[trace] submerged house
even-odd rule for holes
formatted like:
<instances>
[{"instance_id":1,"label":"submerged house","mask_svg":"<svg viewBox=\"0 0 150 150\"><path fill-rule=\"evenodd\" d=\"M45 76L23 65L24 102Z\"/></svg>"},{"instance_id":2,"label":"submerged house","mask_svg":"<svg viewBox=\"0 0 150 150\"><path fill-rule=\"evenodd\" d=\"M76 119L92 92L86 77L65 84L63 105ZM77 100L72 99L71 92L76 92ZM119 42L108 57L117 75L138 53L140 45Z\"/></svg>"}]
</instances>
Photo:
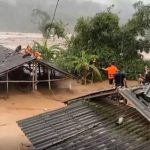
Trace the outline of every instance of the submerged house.
<instances>
[{"instance_id":1,"label":"submerged house","mask_svg":"<svg viewBox=\"0 0 150 150\"><path fill-rule=\"evenodd\" d=\"M97 150L150 150L150 123L149 118L138 111L136 105L136 109L128 106L124 103L125 98L122 93L126 94L129 98L133 94L137 95L131 91L127 94L126 90L122 92L114 90L110 90L106 91L101 91L84 96L74 99L70 100L68 106L54 111L44 113L33 117L18 121L18 124L22 130L31 142L34 150L92 150L90 149ZM145 110L150 113L150 109L145 105ZM132 102L138 100L136 99L132 100ZM124 101L123 103L120 101Z\"/></svg>"},{"instance_id":2,"label":"submerged house","mask_svg":"<svg viewBox=\"0 0 150 150\"><path fill-rule=\"evenodd\" d=\"M37 90L38 86L44 83L46 83L49 89L51 89L51 84L56 81L63 80L69 78L75 78L74 76L60 69L56 66L54 64L48 63L42 60L38 60L33 57L30 56L24 57L24 54L20 53L16 53L16 52L12 50L2 46L0 46L0 81L1 87L0 85L1 90L3 89L8 92L9 86L13 84L14 85L20 85L21 88L26 87L24 88L29 88L29 90Z\"/></svg>"}]
</instances>

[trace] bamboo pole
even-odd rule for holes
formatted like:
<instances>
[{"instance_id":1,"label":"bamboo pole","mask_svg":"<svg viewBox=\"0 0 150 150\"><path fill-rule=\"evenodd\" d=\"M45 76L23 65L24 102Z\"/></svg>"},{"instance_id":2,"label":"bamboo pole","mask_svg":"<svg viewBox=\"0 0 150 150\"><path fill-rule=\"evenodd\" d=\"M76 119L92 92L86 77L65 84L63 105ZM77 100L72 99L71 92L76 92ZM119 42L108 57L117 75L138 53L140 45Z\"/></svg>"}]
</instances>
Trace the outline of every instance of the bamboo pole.
<instances>
[{"instance_id":1,"label":"bamboo pole","mask_svg":"<svg viewBox=\"0 0 150 150\"><path fill-rule=\"evenodd\" d=\"M40 78L41 76L41 68L40 64L38 64L39 74Z\"/></svg>"},{"instance_id":2,"label":"bamboo pole","mask_svg":"<svg viewBox=\"0 0 150 150\"><path fill-rule=\"evenodd\" d=\"M8 87L9 89L8 85L9 87L8 80L8 71L7 74L7 99L8 97Z\"/></svg>"},{"instance_id":3,"label":"bamboo pole","mask_svg":"<svg viewBox=\"0 0 150 150\"><path fill-rule=\"evenodd\" d=\"M35 69L34 62L33 62L32 75L32 86L33 90L32 88L33 92L35 89L34 85L35 77Z\"/></svg>"},{"instance_id":4,"label":"bamboo pole","mask_svg":"<svg viewBox=\"0 0 150 150\"><path fill-rule=\"evenodd\" d=\"M35 61L35 79L34 86L34 90L37 90L37 82L38 84L37 79L37 63Z\"/></svg>"},{"instance_id":5,"label":"bamboo pole","mask_svg":"<svg viewBox=\"0 0 150 150\"><path fill-rule=\"evenodd\" d=\"M7 81L0 81L0 83L8 83L6 82L11 83L32 83L34 81L19 80L21 81L17 80L19 81L11 80L13 81L9 80ZM43 80L37 80L38 84L39 82L43 82L56 81L60 81L68 79L69 78L63 78L61 79L57 79Z\"/></svg>"},{"instance_id":6,"label":"bamboo pole","mask_svg":"<svg viewBox=\"0 0 150 150\"><path fill-rule=\"evenodd\" d=\"M30 83L34 81L23 81L25 80L19 81L20 80L16 81L13 81L15 80L11 81L9 79L8 83ZM7 79L6 81L0 81L0 83L7 83Z\"/></svg>"},{"instance_id":7,"label":"bamboo pole","mask_svg":"<svg viewBox=\"0 0 150 150\"><path fill-rule=\"evenodd\" d=\"M49 68L48 69L48 80L49 90L51 90L50 78L51 72Z\"/></svg>"}]
</instances>

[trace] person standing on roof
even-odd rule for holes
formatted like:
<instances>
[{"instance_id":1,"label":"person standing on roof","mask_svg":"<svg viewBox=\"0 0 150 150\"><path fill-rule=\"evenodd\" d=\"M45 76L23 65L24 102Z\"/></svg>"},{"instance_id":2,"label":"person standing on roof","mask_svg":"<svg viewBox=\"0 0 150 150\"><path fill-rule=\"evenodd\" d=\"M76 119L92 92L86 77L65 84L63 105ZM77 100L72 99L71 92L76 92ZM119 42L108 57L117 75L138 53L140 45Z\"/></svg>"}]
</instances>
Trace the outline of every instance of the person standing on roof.
<instances>
[{"instance_id":1,"label":"person standing on roof","mask_svg":"<svg viewBox=\"0 0 150 150\"><path fill-rule=\"evenodd\" d=\"M25 53L23 57L24 58L28 56L31 56L32 54L32 50L30 46L28 45L25 49Z\"/></svg>"},{"instance_id":2,"label":"person standing on roof","mask_svg":"<svg viewBox=\"0 0 150 150\"><path fill-rule=\"evenodd\" d=\"M25 49L25 54L31 56L32 54L32 50L30 46L28 45Z\"/></svg>"},{"instance_id":3,"label":"person standing on roof","mask_svg":"<svg viewBox=\"0 0 150 150\"><path fill-rule=\"evenodd\" d=\"M117 72L115 76L114 75L114 80L115 86L116 88L121 87L121 88L126 87L127 87L126 79L125 74L123 71L123 67L122 66L120 67L119 68L118 74Z\"/></svg>"},{"instance_id":4,"label":"person standing on roof","mask_svg":"<svg viewBox=\"0 0 150 150\"><path fill-rule=\"evenodd\" d=\"M37 51L34 52L34 57L37 59L41 59L41 53Z\"/></svg>"},{"instance_id":5,"label":"person standing on roof","mask_svg":"<svg viewBox=\"0 0 150 150\"><path fill-rule=\"evenodd\" d=\"M103 68L101 69L107 71L109 83L111 85L115 84L114 83L114 77L117 73L118 72L118 68L116 67L114 62L112 62L109 67L105 68Z\"/></svg>"}]
</instances>

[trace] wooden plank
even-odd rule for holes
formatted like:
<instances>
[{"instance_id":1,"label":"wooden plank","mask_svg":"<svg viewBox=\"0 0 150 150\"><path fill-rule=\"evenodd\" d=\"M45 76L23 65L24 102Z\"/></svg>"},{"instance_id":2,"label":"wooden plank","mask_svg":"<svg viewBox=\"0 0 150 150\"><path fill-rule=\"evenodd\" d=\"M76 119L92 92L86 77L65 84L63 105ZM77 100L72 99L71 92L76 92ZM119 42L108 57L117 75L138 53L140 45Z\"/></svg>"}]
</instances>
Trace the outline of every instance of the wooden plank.
<instances>
[{"instance_id":1,"label":"wooden plank","mask_svg":"<svg viewBox=\"0 0 150 150\"><path fill-rule=\"evenodd\" d=\"M0 81L0 83L8 83L6 82L11 83L32 83L33 81L19 80L7 80L9 81L5 80L7 81ZM43 82L56 81L60 81L68 79L69 78L64 78L60 79L56 79L44 80L37 80L38 83Z\"/></svg>"},{"instance_id":2,"label":"wooden plank","mask_svg":"<svg viewBox=\"0 0 150 150\"><path fill-rule=\"evenodd\" d=\"M9 86L8 79L8 71L6 75L7 75L7 98L8 96L8 90Z\"/></svg>"},{"instance_id":3,"label":"wooden plank","mask_svg":"<svg viewBox=\"0 0 150 150\"><path fill-rule=\"evenodd\" d=\"M34 90L37 90L37 82L38 84L37 79L38 81L37 74L37 63L35 61L35 79L34 86Z\"/></svg>"},{"instance_id":4,"label":"wooden plank","mask_svg":"<svg viewBox=\"0 0 150 150\"><path fill-rule=\"evenodd\" d=\"M34 63L36 62L33 62L32 75L32 88L33 92L35 89L34 85L35 77L35 68Z\"/></svg>"},{"instance_id":5,"label":"wooden plank","mask_svg":"<svg viewBox=\"0 0 150 150\"><path fill-rule=\"evenodd\" d=\"M51 90L51 85L50 81L51 71L48 67L48 80L49 90Z\"/></svg>"}]
</instances>

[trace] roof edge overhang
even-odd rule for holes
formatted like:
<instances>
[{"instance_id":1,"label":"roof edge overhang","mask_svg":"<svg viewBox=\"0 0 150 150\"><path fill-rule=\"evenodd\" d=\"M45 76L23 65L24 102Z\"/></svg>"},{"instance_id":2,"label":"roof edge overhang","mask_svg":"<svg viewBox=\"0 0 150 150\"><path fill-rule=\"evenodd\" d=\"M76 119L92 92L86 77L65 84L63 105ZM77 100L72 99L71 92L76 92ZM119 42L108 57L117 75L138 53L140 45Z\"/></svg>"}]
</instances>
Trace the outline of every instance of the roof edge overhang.
<instances>
[{"instance_id":1,"label":"roof edge overhang","mask_svg":"<svg viewBox=\"0 0 150 150\"><path fill-rule=\"evenodd\" d=\"M51 63L47 62L43 60L37 60L38 63L43 65L44 66L49 67L47 68L51 68L65 75L70 78L74 79L78 79L79 78L63 70L58 68L58 67Z\"/></svg>"},{"instance_id":2,"label":"roof edge overhang","mask_svg":"<svg viewBox=\"0 0 150 150\"><path fill-rule=\"evenodd\" d=\"M34 57L33 59L26 62L20 64L20 65L13 67L10 69L6 70L2 72L0 72L0 76L11 71L15 70L15 69L20 67L25 64L36 60L35 59Z\"/></svg>"}]
</instances>

